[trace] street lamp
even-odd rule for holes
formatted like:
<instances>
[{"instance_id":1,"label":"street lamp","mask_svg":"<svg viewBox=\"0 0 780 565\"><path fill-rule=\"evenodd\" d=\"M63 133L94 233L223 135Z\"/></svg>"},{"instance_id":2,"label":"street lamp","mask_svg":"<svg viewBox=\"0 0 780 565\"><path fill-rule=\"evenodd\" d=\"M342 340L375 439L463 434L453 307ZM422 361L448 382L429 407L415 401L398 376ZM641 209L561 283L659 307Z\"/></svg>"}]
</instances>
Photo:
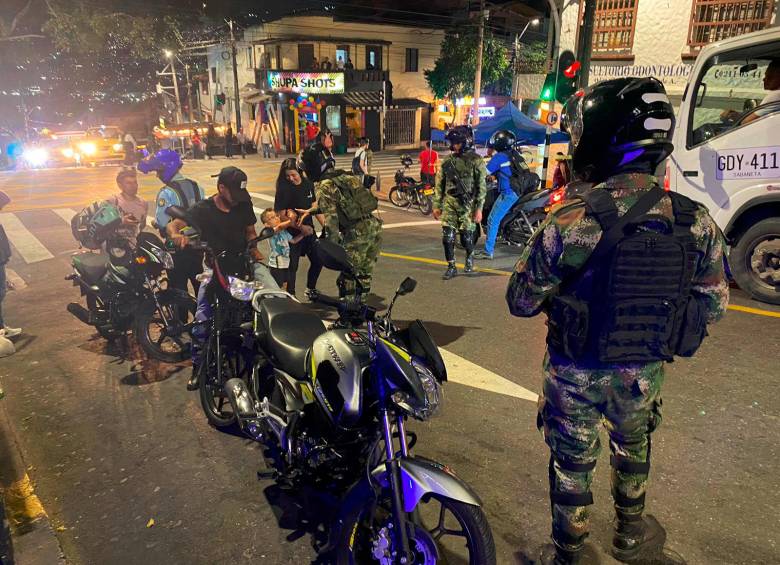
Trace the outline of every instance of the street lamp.
<instances>
[{"instance_id":1,"label":"street lamp","mask_svg":"<svg viewBox=\"0 0 780 565\"><path fill-rule=\"evenodd\" d=\"M538 17L528 21L520 34L515 36L514 45L514 75L512 89L512 99L517 101L519 97L518 92L519 85L518 84L518 70L519 66L518 61L520 40L531 25L535 27L541 23Z\"/></svg>"},{"instance_id":2,"label":"street lamp","mask_svg":"<svg viewBox=\"0 0 780 565\"><path fill-rule=\"evenodd\" d=\"M521 33L517 36L516 41L519 41L523 36L526 32L528 30L529 26L533 26L535 27L539 25L541 21L537 18L535 18L527 22Z\"/></svg>"},{"instance_id":3,"label":"street lamp","mask_svg":"<svg viewBox=\"0 0 780 565\"><path fill-rule=\"evenodd\" d=\"M168 58L172 58L173 54L171 50L165 49L164 51L164 55Z\"/></svg>"}]
</instances>

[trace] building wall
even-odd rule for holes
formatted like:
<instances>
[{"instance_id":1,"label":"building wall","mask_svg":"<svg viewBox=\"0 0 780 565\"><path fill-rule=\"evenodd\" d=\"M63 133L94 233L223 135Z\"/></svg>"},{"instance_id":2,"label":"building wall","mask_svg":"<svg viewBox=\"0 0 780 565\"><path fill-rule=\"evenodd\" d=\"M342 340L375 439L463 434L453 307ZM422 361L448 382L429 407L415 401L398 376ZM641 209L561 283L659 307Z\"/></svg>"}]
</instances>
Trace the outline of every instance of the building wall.
<instances>
[{"instance_id":1,"label":"building wall","mask_svg":"<svg viewBox=\"0 0 780 565\"><path fill-rule=\"evenodd\" d=\"M691 50L687 43L693 0L639 0L637 9L636 22L632 52L633 60L612 61L600 59L595 54L591 63L590 84L603 80L629 76L654 76L664 82L667 90L674 100L682 96L694 60L689 55ZM581 0L574 0L564 8L562 20L561 49L569 49L576 52L577 28ZM773 21L773 25L777 25L780 2L775 2Z\"/></svg>"}]
</instances>

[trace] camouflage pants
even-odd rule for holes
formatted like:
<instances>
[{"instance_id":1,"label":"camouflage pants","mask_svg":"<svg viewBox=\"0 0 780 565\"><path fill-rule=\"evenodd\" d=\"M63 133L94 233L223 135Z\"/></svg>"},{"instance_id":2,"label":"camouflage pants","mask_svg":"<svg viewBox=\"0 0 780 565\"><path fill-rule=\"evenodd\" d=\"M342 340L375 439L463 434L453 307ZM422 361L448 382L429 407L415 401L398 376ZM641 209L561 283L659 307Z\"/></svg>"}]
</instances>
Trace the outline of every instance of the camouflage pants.
<instances>
[{"instance_id":1,"label":"camouflage pants","mask_svg":"<svg viewBox=\"0 0 780 565\"><path fill-rule=\"evenodd\" d=\"M661 388L664 376L662 362L603 370L584 370L571 365L564 366L551 364L548 354L544 361L545 381L539 403L538 425L544 429L544 437L551 451L549 471L553 540L564 549L575 551L581 547L588 533L589 519L588 506L593 503L590 490L595 464L601 448L599 433L603 423L608 433L610 441L612 474L611 481L615 510L625 515L640 515L644 509L644 501L649 471L650 451L650 435L661 422Z\"/></svg>"},{"instance_id":2,"label":"camouflage pants","mask_svg":"<svg viewBox=\"0 0 780 565\"><path fill-rule=\"evenodd\" d=\"M442 205L442 211L441 222L443 227L451 227L460 232L474 232L476 225L473 219L474 213L473 207L464 205L461 201L456 198L449 196L445 196Z\"/></svg>"},{"instance_id":3,"label":"camouflage pants","mask_svg":"<svg viewBox=\"0 0 780 565\"><path fill-rule=\"evenodd\" d=\"M373 269L379 255L381 243L382 229L382 222L377 218L373 217L359 223L352 228L342 233L342 239L341 244L345 249L350 261L353 266L358 279L366 292L370 289ZM352 280L342 279L342 290L347 296L355 294L356 286Z\"/></svg>"}]
</instances>

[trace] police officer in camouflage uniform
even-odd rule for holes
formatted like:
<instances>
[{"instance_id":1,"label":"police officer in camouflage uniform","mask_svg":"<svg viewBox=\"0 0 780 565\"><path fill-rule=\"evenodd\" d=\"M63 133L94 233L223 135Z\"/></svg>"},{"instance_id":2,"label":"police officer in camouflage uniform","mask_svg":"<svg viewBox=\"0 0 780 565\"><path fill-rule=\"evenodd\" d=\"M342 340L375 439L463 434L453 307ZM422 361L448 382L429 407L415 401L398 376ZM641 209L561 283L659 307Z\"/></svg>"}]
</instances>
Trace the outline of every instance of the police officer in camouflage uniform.
<instances>
[{"instance_id":1,"label":"police officer in camouflage uniform","mask_svg":"<svg viewBox=\"0 0 780 565\"><path fill-rule=\"evenodd\" d=\"M487 173L484 161L473 149L473 138L472 129L468 126L458 126L447 131L447 139L450 143L452 154L445 160L436 177L433 216L441 220L443 231L443 243L447 269L443 276L444 280L452 279L457 273L455 258L455 236L459 232L461 244L466 251L465 273L473 272L474 233L476 226L482 219L482 209L486 195L486 179Z\"/></svg>"},{"instance_id":2,"label":"police officer in camouflage uniform","mask_svg":"<svg viewBox=\"0 0 780 565\"><path fill-rule=\"evenodd\" d=\"M316 143L302 153L303 167L307 175L315 184L317 211L325 216L325 236L344 247L355 272L359 288L352 279L340 275L337 281L340 297L351 297L360 300L370 292L373 269L379 255L381 242L382 226L381 220L371 213L379 206L377 200L370 190L365 188L357 175L335 168L335 161L331 152L333 141L331 131L324 130L319 133Z\"/></svg>"},{"instance_id":3,"label":"police officer in camouflage uniform","mask_svg":"<svg viewBox=\"0 0 780 565\"><path fill-rule=\"evenodd\" d=\"M658 187L654 171L672 151L673 110L659 80L647 78L603 81L568 102L563 122L572 139L574 171L596 185L591 191L553 209L517 263L507 291L507 302L513 315L527 317L543 312L548 316L548 350L544 360L545 377L537 422L551 451L549 470L553 543L543 549L541 563L562 565L581 561L588 530L591 480L600 448L599 431L603 421L610 438L613 500L617 517L611 554L626 563L680 563L682 558L665 548L666 532L653 516L643 516L650 463L650 437L661 421L661 388L664 378L664 364L676 355L691 356L706 334L706 325L722 317L728 303L728 286L724 271L724 238L704 206L675 193L666 193Z\"/></svg>"}]
</instances>

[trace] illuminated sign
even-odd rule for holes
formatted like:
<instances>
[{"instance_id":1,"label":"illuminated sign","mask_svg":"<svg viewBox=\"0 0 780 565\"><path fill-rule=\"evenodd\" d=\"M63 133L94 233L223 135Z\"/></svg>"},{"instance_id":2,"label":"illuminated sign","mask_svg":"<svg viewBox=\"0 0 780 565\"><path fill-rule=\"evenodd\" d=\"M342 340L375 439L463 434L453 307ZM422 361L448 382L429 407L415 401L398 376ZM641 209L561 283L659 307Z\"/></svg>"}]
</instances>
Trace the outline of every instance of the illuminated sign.
<instances>
[{"instance_id":1,"label":"illuminated sign","mask_svg":"<svg viewBox=\"0 0 780 565\"><path fill-rule=\"evenodd\" d=\"M333 93L344 93L344 74L339 72L331 73L315 73L281 72L269 71L267 75L268 84L271 90L292 92Z\"/></svg>"},{"instance_id":2,"label":"illuminated sign","mask_svg":"<svg viewBox=\"0 0 780 565\"><path fill-rule=\"evenodd\" d=\"M458 106L469 106L473 105L473 97L468 96L466 97L457 99L456 104ZM482 105L486 104L486 97L479 97L479 104Z\"/></svg>"},{"instance_id":3,"label":"illuminated sign","mask_svg":"<svg viewBox=\"0 0 780 565\"><path fill-rule=\"evenodd\" d=\"M488 107L479 107L478 110L478 114L480 118L490 117L494 117L495 115L495 107L491 106L486 106Z\"/></svg>"}]
</instances>

